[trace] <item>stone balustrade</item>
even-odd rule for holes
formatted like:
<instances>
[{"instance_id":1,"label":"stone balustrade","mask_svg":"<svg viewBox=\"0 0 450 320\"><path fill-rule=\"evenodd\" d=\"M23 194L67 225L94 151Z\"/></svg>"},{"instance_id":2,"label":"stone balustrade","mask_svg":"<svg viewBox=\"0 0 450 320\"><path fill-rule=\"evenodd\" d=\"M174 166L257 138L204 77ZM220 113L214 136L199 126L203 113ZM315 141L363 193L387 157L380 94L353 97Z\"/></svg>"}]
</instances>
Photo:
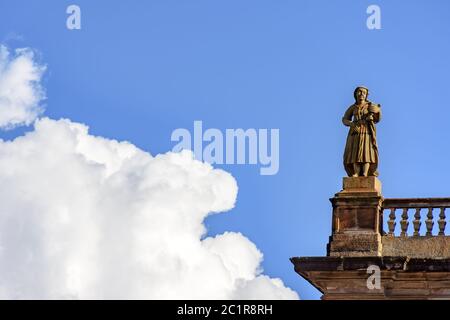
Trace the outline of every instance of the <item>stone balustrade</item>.
<instances>
[{"instance_id":1,"label":"stone balustrade","mask_svg":"<svg viewBox=\"0 0 450 320\"><path fill-rule=\"evenodd\" d=\"M450 198L403 198L399 199L384 199L382 206L383 213L383 217L386 222L384 226L385 235L392 237L400 236L398 237L445 236L446 220L446 209L450 207Z\"/></svg>"},{"instance_id":2,"label":"stone balustrade","mask_svg":"<svg viewBox=\"0 0 450 320\"><path fill-rule=\"evenodd\" d=\"M450 213L450 198L419 198L387 199L383 197L381 192L382 186L379 180L373 177L344 177L342 190L330 199L333 207L331 233L327 247L327 257L295 257L291 259L297 273L307 280L323 293L322 299L338 300L343 299L450 299L450 231L445 230ZM371 276L369 270L379 269L379 289L368 284Z\"/></svg>"}]
</instances>

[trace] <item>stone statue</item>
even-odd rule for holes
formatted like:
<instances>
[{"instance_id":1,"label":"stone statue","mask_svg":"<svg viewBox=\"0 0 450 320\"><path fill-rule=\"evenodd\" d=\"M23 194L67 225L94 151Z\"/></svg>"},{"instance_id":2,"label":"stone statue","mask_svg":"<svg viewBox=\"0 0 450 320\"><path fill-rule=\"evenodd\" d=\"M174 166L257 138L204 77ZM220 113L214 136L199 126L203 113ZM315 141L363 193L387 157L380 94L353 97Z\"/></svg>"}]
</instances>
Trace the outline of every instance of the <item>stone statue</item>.
<instances>
[{"instance_id":1,"label":"stone statue","mask_svg":"<svg viewBox=\"0 0 450 320\"><path fill-rule=\"evenodd\" d=\"M354 92L355 103L348 108L343 117L342 121L344 125L350 127L346 143L343 162L345 169L349 177L368 176L378 176L378 149L376 137L376 129L375 124L379 122L381 118L381 105L373 103L367 100L369 90L364 87L357 87Z\"/></svg>"}]
</instances>

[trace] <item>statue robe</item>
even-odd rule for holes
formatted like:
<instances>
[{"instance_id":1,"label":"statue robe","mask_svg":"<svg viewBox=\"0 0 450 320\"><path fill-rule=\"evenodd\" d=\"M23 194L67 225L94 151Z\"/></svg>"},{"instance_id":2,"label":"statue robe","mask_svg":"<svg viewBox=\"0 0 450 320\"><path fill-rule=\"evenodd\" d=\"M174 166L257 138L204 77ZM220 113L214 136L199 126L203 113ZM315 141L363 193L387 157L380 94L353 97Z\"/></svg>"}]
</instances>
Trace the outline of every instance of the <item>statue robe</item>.
<instances>
[{"instance_id":1,"label":"statue robe","mask_svg":"<svg viewBox=\"0 0 450 320\"><path fill-rule=\"evenodd\" d=\"M370 102L368 102L360 107L354 104L348 108L344 115L343 120L344 124L348 126L348 121L353 121L358 129L357 131L350 128L347 138L344 155L344 166L348 176L352 176L354 173L354 163L370 163L368 175L371 176L378 176L377 168L378 166L378 148L376 138L376 130L375 123L379 122L381 118L381 106ZM373 120L369 120L369 116L372 116Z\"/></svg>"}]
</instances>

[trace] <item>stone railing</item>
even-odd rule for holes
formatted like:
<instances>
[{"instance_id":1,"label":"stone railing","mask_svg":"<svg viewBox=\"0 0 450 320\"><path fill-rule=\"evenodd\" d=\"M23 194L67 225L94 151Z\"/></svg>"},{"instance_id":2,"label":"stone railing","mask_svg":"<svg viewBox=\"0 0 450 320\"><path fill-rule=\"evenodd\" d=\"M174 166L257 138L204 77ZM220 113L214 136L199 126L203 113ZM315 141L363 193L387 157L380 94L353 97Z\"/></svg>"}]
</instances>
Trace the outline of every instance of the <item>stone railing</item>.
<instances>
[{"instance_id":1,"label":"stone railing","mask_svg":"<svg viewBox=\"0 0 450 320\"><path fill-rule=\"evenodd\" d=\"M382 196L381 189L381 182L375 177L344 177L343 182L343 190L330 199L333 206L332 234L327 247L327 255L331 257L367 257L371 256L425 258L450 258L450 232L445 230L447 221L450 216L450 198L417 198L387 199Z\"/></svg>"},{"instance_id":2,"label":"stone railing","mask_svg":"<svg viewBox=\"0 0 450 320\"><path fill-rule=\"evenodd\" d=\"M402 199L384 199L382 207L385 224L384 229L388 232L384 235L393 237L395 236L406 237L411 236L415 237L424 236L445 236L446 220L446 209L450 207L450 198L404 198ZM425 226L425 231L420 230L423 223ZM400 228L396 230L398 224ZM412 228L408 227L412 224Z\"/></svg>"}]
</instances>

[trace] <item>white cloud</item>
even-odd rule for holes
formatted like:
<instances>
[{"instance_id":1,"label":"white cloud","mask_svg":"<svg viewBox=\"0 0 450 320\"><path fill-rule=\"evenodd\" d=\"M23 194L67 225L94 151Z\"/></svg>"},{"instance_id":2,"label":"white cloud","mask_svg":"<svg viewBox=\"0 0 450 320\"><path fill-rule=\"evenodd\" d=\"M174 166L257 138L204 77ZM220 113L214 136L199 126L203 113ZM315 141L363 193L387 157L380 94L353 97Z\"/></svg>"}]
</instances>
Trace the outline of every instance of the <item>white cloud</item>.
<instances>
[{"instance_id":1,"label":"white cloud","mask_svg":"<svg viewBox=\"0 0 450 320\"><path fill-rule=\"evenodd\" d=\"M0 257L0 299L42 299L65 298L98 299L279 299L297 299L297 294L284 286L280 279L272 279L260 273L262 254L253 243L239 233L228 232L213 238L202 239L205 233L204 219L210 214L230 210L234 205L237 193L237 183L230 174L195 160L190 152L161 154L155 157L127 142L120 142L90 135L85 125L65 120L41 119L35 121L34 130L11 141L0 141Z\"/></svg>"},{"instance_id":2,"label":"white cloud","mask_svg":"<svg viewBox=\"0 0 450 320\"><path fill-rule=\"evenodd\" d=\"M29 125L42 113L43 109L39 103L44 97L44 92L39 84L45 67L34 62L34 55L32 51L28 49L17 49L12 55L5 46L0 45L0 128L5 129L10 129L20 125Z\"/></svg>"}]
</instances>

